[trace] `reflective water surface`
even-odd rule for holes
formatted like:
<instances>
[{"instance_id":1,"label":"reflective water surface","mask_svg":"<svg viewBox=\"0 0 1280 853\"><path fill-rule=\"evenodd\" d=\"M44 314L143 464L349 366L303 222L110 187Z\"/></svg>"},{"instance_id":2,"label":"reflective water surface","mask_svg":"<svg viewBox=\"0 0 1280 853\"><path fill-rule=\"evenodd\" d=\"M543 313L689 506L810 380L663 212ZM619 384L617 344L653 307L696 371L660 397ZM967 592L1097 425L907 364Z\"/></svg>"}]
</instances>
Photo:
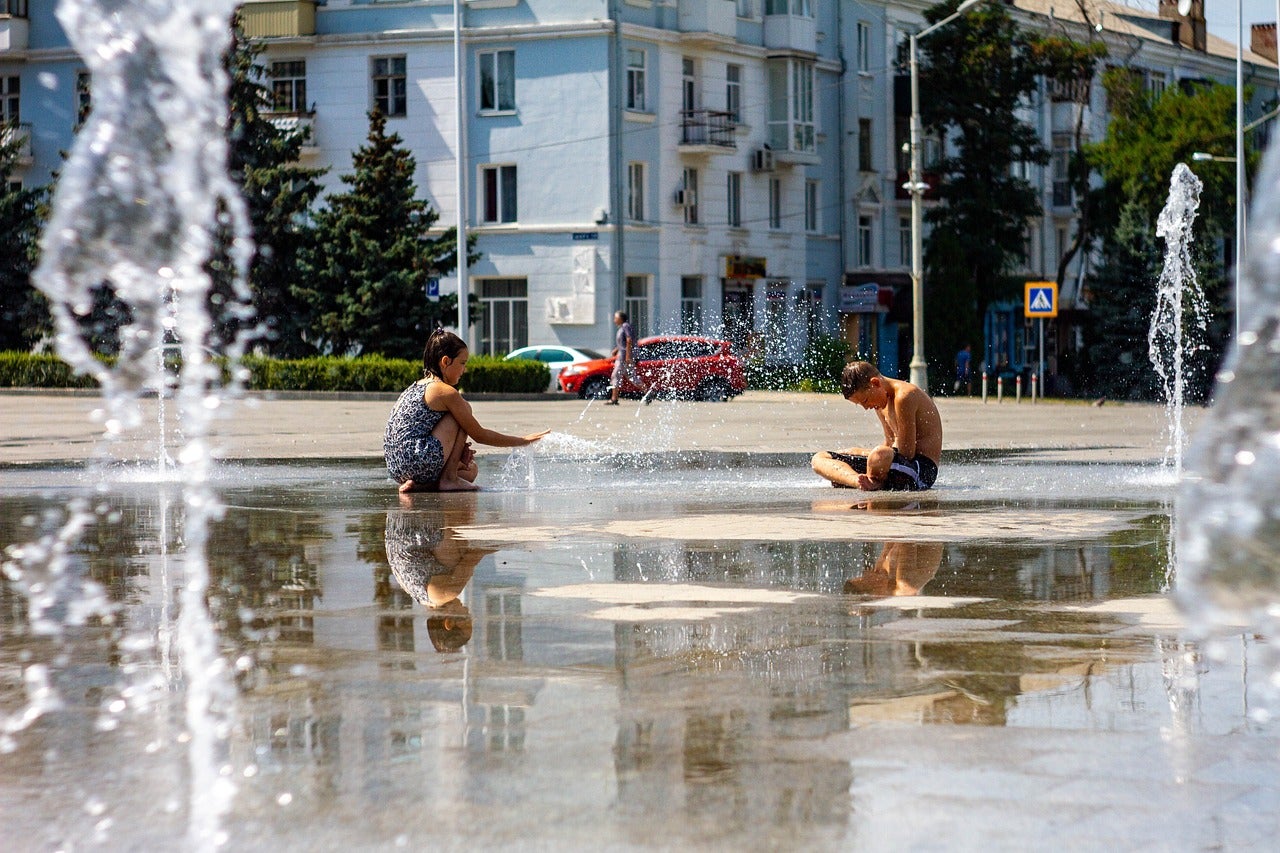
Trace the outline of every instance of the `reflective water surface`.
<instances>
[{"instance_id":1,"label":"reflective water surface","mask_svg":"<svg viewBox=\"0 0 1280 853\"><path fill-rule=\"evenodd\" d=\"M518 458L485 473L495 489L477 494L396 496L378 465L223 466L214 482L227 510L210 532L211 607L239 688L222 772L236 782L229 849L601 846L1003 847L1039 842L1181 849L1260 845L1278 829L1280 770L1275 733L1251 715L1249 672L1254 639L1237 634L1205 648L1187 642L1168 598L1172 478L1160 469L979 463L951 465L935 494L879 497L824 487L795 466L714 468ZM135 472L101 493L78 470L0 470L0 545L23 543L57 527L68 499L80 496L114 510L74 546L76 567L116 604L112 620L95 620L54 643L32 629L24 599L0 582L0 699L7 714L22 705L27 664L47 659L62 704L16 737L17 750L0 756L0 809L7 837L34 851L100 844L134 849L178 846L186 817L182 677L172 633L183 575L180 489Z\"/></svg>"}]
</instances>

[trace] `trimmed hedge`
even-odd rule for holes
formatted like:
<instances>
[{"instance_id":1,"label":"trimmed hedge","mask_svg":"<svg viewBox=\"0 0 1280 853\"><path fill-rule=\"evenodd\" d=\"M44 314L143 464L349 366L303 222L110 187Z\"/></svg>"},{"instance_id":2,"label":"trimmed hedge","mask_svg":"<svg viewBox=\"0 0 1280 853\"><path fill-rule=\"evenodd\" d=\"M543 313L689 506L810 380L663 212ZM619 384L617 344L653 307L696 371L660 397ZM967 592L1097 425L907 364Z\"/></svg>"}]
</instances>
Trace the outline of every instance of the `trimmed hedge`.
<instances>
[{"instance_id":1,"label":"trimmed hedge","mask_svg":"<svg viewBox=\"0 0 1280 853\"><path fill-rule=\"evenodd\" d=\"M240 363L246 372L245 387L250 390L357 391L399 392L421 376L421 362L372 356L354 358L320 357L292 360L280 360L247 355ZM544 391L550 381L549 367L540 362L522 359L507 361L492 356L471 356L460 385L464 392L531 393ZM69 366L54 355L0 352L0 387L69 388L87 388L97 386L91 378L73 374Z\"/></svg>"}]
</instances>

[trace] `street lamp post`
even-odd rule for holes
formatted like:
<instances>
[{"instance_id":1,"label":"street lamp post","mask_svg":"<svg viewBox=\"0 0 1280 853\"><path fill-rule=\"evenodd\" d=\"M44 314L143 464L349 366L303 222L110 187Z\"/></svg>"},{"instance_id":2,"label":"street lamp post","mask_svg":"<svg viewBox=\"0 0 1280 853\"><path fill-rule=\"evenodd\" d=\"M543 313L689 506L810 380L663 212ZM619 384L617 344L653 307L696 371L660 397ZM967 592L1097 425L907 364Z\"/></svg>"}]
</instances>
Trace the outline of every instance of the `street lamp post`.
<instances>
[{"instance_id":1,"label":"street lamp post","mask_svg":"<svg viewBox=\"0 0 1280 853\"><path fill-rule=\"evenodd\" d=\"M1244 261L1245 221L1245 188L1243 146L1243 132L1256 126L1256 122L1251 125L1242 127L1238 125L1237 144L1237 157L1221 156L1205 152L1193 152L1191 159L1196 162L1219 162L1236 164L1236 182L1237 202L1235 216L1236 247L1235 266L1235 335L1239 335L1241 325L1240 294L1240 282Z\"/></svg>"},{"instance_id":2,"label":"street lamp post","mask_svg":"<svg viewBox=\"0 0 1280 853\"><path fill-rule=\"evenodd\" d=\"M982 0L964 0L953 14L937 22L919 33L911 33L909 40L909 55L911 107L910 128L910 169L908 182L903 186L911 195L912 287L913 311L913 353L910 365L910 382L927 391L927 366L924 356L924 330L922 252L922 195L928 187L922 181L920 147L922 131L919 109L917 41L954 20Z\"/></svg>"}]
</instances>

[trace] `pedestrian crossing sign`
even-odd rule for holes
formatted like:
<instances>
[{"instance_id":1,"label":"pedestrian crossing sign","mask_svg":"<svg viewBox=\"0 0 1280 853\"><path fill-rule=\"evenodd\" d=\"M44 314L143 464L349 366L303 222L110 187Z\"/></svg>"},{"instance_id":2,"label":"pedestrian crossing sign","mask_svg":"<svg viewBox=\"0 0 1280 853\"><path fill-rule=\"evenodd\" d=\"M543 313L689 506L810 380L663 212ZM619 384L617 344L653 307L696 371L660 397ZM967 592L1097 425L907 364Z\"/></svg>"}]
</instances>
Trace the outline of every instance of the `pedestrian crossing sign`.
<instances>
[{"instance_id":1,"label":"pedestrian crossing sign","mask_svg":"<svg viewBox=\"0 0 1280 853\"><path fill-rule=\"evenodd\" d=\"M1052 318L1058 315L1057 283L1041 281L1036 282L1028 281L1025 285L1025 317L1030 318Z\"/></svg>"}]
</instances>

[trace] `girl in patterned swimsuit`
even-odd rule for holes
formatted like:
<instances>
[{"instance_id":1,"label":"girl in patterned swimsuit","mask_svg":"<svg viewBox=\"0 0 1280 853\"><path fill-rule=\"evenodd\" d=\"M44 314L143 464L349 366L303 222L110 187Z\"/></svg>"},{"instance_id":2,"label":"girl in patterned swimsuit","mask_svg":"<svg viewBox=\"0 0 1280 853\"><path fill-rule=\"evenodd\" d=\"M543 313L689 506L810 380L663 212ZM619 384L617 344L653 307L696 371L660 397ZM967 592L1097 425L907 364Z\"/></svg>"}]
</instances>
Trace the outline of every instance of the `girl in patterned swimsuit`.
<instances>
[{"instance_id":1,"label":"girl in patterned swimsuit","mask_svg":"<svg viewBox=\"0 0 1280 853\"><path fill-rule=\"evenodd\" d=\"M455 334L438 328L428 337L423 356L424 378L402 392L389 418L384 438L384 455L388 470L402 492L431 490L446 491L474 490L478 471L469 439L482 444L503 447L527 446L548 434L549 430L522 437L503 434L480 425L456 386L464 373L469 356L465 343Z\"/></svg>"}]
</instances>

